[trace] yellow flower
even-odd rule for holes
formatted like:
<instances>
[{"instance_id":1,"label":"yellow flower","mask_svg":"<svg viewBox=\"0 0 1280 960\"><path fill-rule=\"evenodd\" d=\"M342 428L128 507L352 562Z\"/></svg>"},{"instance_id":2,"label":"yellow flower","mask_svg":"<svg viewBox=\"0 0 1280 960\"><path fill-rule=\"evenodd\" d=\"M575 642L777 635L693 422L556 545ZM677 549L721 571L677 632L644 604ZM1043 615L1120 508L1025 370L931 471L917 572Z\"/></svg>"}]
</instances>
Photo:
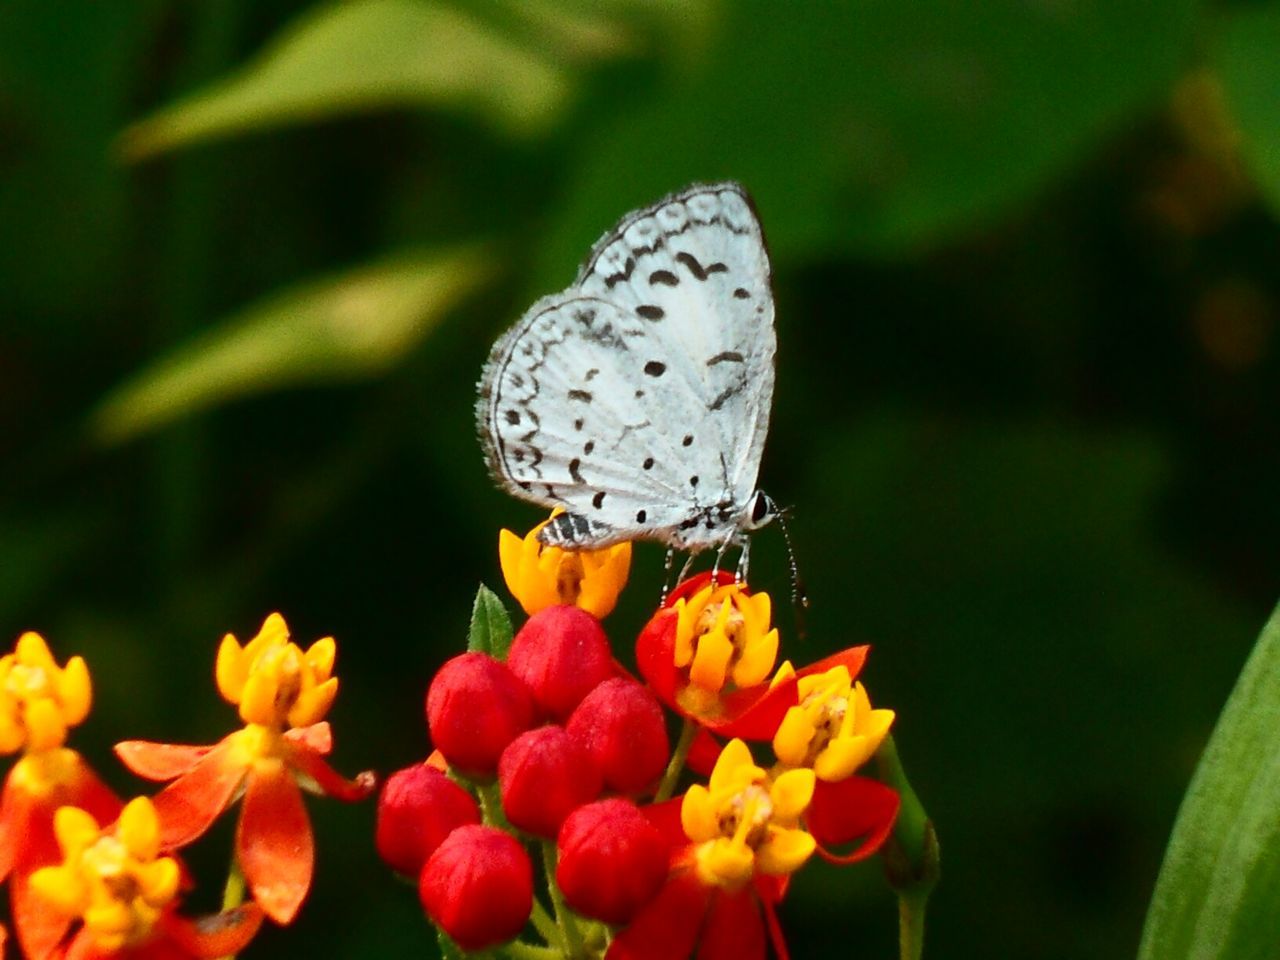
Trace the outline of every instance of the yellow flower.
<instances>
[{"instance_id":1,"label":"yellow flower","mask_svg":"<svg viewBox=\"0 0 1280 960\"><path fill-rule=\"evenodd\" d=\"M773 739L774 751L783 765L795 768L811 767L819 779L828 782L843 781L876 752L891 726L895 716L894 710L873 709L863 684L852 681L849 669L842 664L822 673L801 677L798 682L799 705L788 710ZM785 679L792 673L789 663L779 670L779 678Z\"/></svg>"},{"instance_id":2,"label":"yellow flower","mask_svg":"<svg viewBox=\"0 0 1280 960\"><path fill-rule=\"evenodd\" d=\"M318 640L305 651L291 642L287 623L278 612L266 618L258 634L242 648L231 633L225 636L217 654L216 679L219 691L228 702L238 705L241 718L247 723L270 727L304 727L319 722L329 710L337 693L338 679L331 676L337 648L332 636Z\"/></svg>"},{"instance_id":3,"label":"yellow flower","mask_svg":"<svg viewBox=\"0 0 1280 960\"><path fill-rule=\"evenodd\" d=\"M730 679L737 688L750 687L763 681L773 668L778 648L778 631L770 628L771 602L768 593L749 594L742 583L720 585L709 583L690 597L678 600L675 605L678 619L674 655L676 668L688 669L691 685L711 693L718 693Z\"/></svg>"},{"instance_id":4,"label":"yellow flower","mask_svg":"<svg viewBox=\"0 0 1280 960\"><path fill-rule=\"evenodd\" d=\"M40 868L29 877L32 889L60 914L82 919L87 933L102 951L113 951L147 940L164 910L178 894L180 871L173 857L159 857L159 822L153 804L146 798L137 798L126 805L115 825L103 831L92 815L77 807L61 807L55 815L54 830L63 858L62 865Z\"/></svg>"},{"instance_id":5,"label":"yellow flower","mask_svg":"<svg viewBox=\"0 0 1280 960\"><path fill-rule=\"evenodd\" d=\"M29 755L57 749L63 745L69 728L82 722L88 714L91 703L91 682L86 664L81 657L72 657L63 669L57 666L44 639L38 633L28 632L20 636L13 653L0 658L0 753L13 753L25 747Z\"/></svg>"},{"instance_id":6,"label":"yellow flower","mask_svg":"<svg viewBox=\"0 0 1280 960\"><path fill-rule=\"evenodd\" d=\"M500 531L499 555L502 572L508 588L528 615L532 615L549 606L558 605L577 606L601 620L612 611L628 577L631 557L631 544L626 542L596 550L570 551L541 544L538 535L546 521L536 526L523 538L506 529ZM553 517L562 511L558 509L552 513Z\"/></svg>"},{"instance_id":7,"label":"yellow flower","mask_svg":"<svg viewBox=\"0 0 1280 960\"><path fill-rule=\"evenodd\" d=\"M745 742L735 739L725 746L713 770L707 788L696 784L687 791L681 807L681 822L687 837L696 844L695 863L702 882L735 890L744 887L756 873L781 876L796 871L816 849L813 837L799 826L799 820L809 806L816 780L811 769L789 770L774 778L754 763Z\"/></svg>"}]
</instances>

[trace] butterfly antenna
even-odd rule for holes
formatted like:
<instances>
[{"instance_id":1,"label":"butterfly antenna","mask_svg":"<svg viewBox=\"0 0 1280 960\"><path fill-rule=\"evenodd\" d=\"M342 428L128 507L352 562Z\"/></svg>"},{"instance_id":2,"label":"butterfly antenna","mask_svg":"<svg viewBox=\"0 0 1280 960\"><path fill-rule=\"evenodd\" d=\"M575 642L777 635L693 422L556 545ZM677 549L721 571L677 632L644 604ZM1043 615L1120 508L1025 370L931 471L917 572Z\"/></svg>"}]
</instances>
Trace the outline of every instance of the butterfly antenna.
<instances>
[{"instance_id":1,"label":"butterfly antenna","mask_svg":"<svg viewBox=\"0 0 1280 960\"><path fill-rule=\"evenodd\" d=\"M796 556L786 519L791 512L791 508L784 508L777 513L777 520L787 548L791 585L792 603L795 616L798 636L802 640L806 635L805 612L809 605L809 598L799 572Z\"/></svg>"}]
</instances>

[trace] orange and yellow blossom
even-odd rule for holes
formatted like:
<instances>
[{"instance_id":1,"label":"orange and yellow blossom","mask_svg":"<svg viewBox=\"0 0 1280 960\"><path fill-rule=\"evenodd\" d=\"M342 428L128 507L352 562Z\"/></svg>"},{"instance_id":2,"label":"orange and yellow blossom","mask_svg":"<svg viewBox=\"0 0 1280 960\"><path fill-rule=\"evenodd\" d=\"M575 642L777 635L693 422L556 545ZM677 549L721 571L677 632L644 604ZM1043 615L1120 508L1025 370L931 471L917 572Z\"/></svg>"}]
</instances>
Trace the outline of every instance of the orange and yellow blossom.
<instances>
[{"instance_id":1,"label":"orange and yellow blossom","mask_svg":"<svg viewBox=\"0 0 1280 960\"><path fill-rule=\"evenodd\" d=\"M92 815L78 807L61 807L55 815L54 827L63 862L36 870L29 883L50 912L81 923L80 931L53 956L80 958L115 956L161 960L183 957L216 957L239 952L253 937L262 919L255 906L220 915L214 924L198 925L175 914L182 873L176 859L160 855L159 822L152 801L139 797L124 807L116 823L104 829Z\"/></svg>"},{"instance_id":2,"label":"orange and yellow blossom","mask_svg":"<svg viewBox=\"0 0 1280 960\"><path fill-rule=\"evenodd\" d=\"M543 521L522 538L505 528L500 532L499 557L504 579L511 593L530 616L547 607L558 605L576 606L601 620L612 611L628 577L631 557L631 544L624 542L600 549L569 551L543 544L537 537L548 521ZM552 513L553 517L563 511L558 508Z\"/></svg>"},{"instance_id":3,"label":"orange and yellow blossom","mask_svg":"<svg viewBox=\"0 0 1280 960\"><path fill-rule=\"evenodd\" d=\"M862 683L854 681L847 665L839 664L824 672L801 677L797 681L799 704L789 709L773 738L774 750L782 766L791 768L810 767L822 782L838 782L850 776L875 753L889 731L895 716L892 710L872 708L869 697ZM788 661L779 670L774 683L781 683L796 675Z\"/></svg>"},{"instance_id":4,"label":"orange and yellow blossom","mask_svg":"<svg viewBox=\"0 0 1280 960\"><path fill-rule=\"evenodd\" d=\"M231 634L224 638L217 657L216 678L221 696L237 707L246 726L212 746L202 747L133 741L117 744L116 753L133 772L152 780L174 780L154 798L161 822L161 844L164 849L176 849L198 838L239 796L244 799L236 836L236 856L253 896L270 919L284 925L292 920L309 890L314 864L314 842L299 788L351 802L365 798L375 786L372 773L363 773L351 782L340 777L323 759L331 750L331 733L324 719L339 685L332 673L337 648L332 638L320 639L304 651L291 641L285 619L277 613L268 616L258 634L242 647Z\"/></svg>"},{"instance_id":5,"label":"orange and yellow blossom","mask_svg":"<svg viewBox=\"0 0 1280 960\"><path fill-rule=\"evenodd\" d=\"M71 920L49 910L32 893L28 879L34 872L60 859L54 828L55 811L66 804L82 807L104 821L114 820L121 808L120 801L97 777L78 753L64 745L69 729L86 719L92 702L91 677L83 659L75 656L59 668L42 636L29 631L19 638L12 653L0 658L0 753L24 752L5 780L0 806L0 882L8 878L13 926L22 950L27 956L45 956L64 938Z\"/></svg>"}]
</instances>

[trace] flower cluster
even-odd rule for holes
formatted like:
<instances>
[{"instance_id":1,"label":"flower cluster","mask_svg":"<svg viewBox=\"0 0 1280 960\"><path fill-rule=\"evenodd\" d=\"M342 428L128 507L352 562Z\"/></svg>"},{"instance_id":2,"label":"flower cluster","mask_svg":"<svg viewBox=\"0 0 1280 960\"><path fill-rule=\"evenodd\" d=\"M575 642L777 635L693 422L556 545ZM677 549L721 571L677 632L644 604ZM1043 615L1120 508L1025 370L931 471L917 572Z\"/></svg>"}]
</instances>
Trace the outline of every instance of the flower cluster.
<instances>
[{"instance_id":1,"label":"flower cluster","mask_svg":"<svg viewBox=\"0 0 1280 960\"><path fill-rule=\"evenodd\" d=\"M372 775L344 781L324 762L332 738L324 718L338 687L332 673L336 647L329 637L304 651L292 643L283 617L274 613L244 648L228 635L217 655L217 689L238 709L245 726L211 747L126 741L115 752L135 774L172 783L156 795L123 802L103 784L80 754L65 745L69 729L85 721L91 706L91 676L84 660L75 656L59 667L41 635L24 633L11 654L0 658L0 752L23 754L7 775L0 810L0 881L7 880L16 939L27 960L93 960L110 957L156 960L233 956L253 939L264 917L282 925L291 921L309 890L313 861L311 832L300 789L355 801L373 791ZM176 852L204 834L219 814L243 798L231 876L247 880L252 902L230 902L214 917L191 918L179 912L183 895L193 884Z\"/></svg>"},{"instance_id":2,"label":"flower cluster","mask_svg":"<svg viewBox=\"0 0 1280 960\"><path fill-rule=\"evenodd\" d=\"M632 960L764 958L769 944L782 957L786 950L776 914L792 875L816 854L836 863L850 863L875 854L892 830L900 799L890 786L856 773L879 748L893 721L893 711L874 709L858 675L868 649L852 647L811 666L778 665L779 633L772 625L771 599L725 573L703 574L679 584L639 633L635 646L638 679L616 661L600 619L612 610L629 572L630 545L573 553L539 543L540 525L523 538L503 530L499 552L504 580L529 617L513 637L498 599L481 588L468 651L446 662L431 681L425 702L432 756L388 778L378 804L377 847L392 869L416 879L423 907L436 926L462 950L482 950L535 932L545 945L522 941L509 949L521 953ZM538 893L530 850L541 848L549 910ZM683 722L674 750L667 733L668 710Z\"/></svg>"}]
</instances>

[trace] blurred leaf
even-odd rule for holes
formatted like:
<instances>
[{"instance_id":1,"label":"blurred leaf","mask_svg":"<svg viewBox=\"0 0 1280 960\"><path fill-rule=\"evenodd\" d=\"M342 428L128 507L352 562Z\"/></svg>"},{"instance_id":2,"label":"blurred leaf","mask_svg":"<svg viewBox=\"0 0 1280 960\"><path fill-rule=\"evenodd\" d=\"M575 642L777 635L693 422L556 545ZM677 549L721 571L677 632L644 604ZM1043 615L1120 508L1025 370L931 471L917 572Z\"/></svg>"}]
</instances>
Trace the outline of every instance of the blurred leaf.
<instances>
[{"instance_id":1,"label":"blurred leaf","mask_svg":"<svg viewBox=\"0 0 1280 960\"><path fill-rule=\"evenodd\" d=\"M1217 50L1217 61L1226 99L1242 134L1240 147L1264 194L1275 209L1280 210L1280 125L1277 121L1277 111L1280 101L1280 5L1267 4L1233 9L1223 20Z\"/></svg>"},{"instance_id":2,"label":"blurred leaf","mask_svg":"<svg viewBox=\"0 0 1280 960\"><path fill-rule=\"evenodd\" d=\"M568 76L556 66L497 34L491 27L447 6L423 0L358 0L347 3L328 4L303 16L274 40L255 62L223 80L131 126L122 137L121 148L128 157L136 158L210 139L345 114L401 106L443 106L477 114L513 136L542 132L557 115L571 90Z\"/></svg>"},{"instance_id":3,"label":"blurred leaf","mask_svg":"<svg viewBox=\"0 0 1280 960\"><path fill-rule=\"evenodd\" d=\"M90 417L89 430L98 442L114 445L172 421L246 395L303 383L338 381L369 376L386 369L413 348L440 319L489 275L487 262L474 247L454 250L408 253L328 279L310 282L248 307L156 361L108 395Z\"/></svg>"},{"instance_id":4,"label":"blurred leaf","mask_svg":"<svg viewBox=\"0 0 1280 960\"><path fill-rule=\"evenodd\" d=\"M467 649L485 653L498 659L505 660L512 640L513 629L509 614L499 598L485 585L481 584L476 593L468 635Z\"/></svg>"},{"instance_id":5,"label":"blurred leaf","mask_svg":"<svg viewBox=\"0 0 1280 960\"><path fill-rule=\"evenodd\" d=\"M720 35L693 72L636 107L602 114L599 132L580 152L561 231L544 250L548 271L562 276L613 217L695 180L741 179L759 201L773 249L786 256L830 255L833 249L894 254L997 218L1063 173L1134 112L1158 101L1184 64L1195 21L1193 0L1165 0L1158 8L1138 0L1049 3L997 0L976 5L962 0L921 4L876 2L783 4L752 0L728 6Z\"/></svg>"},{"instance_id":6,"label":"blurred leaf","mask_svg":"<svg viewBox=\"0 0 1280 960\"><path fill-rule=\"evenodd\" d=\"M1280 613L1278 609L1263 631L1225 707L1186 794L1173 830L1147 918L1138 960L1268 960L1276 954L1275 907L1280 897L1280 725Z\"/></svg>"}]
</instances>

